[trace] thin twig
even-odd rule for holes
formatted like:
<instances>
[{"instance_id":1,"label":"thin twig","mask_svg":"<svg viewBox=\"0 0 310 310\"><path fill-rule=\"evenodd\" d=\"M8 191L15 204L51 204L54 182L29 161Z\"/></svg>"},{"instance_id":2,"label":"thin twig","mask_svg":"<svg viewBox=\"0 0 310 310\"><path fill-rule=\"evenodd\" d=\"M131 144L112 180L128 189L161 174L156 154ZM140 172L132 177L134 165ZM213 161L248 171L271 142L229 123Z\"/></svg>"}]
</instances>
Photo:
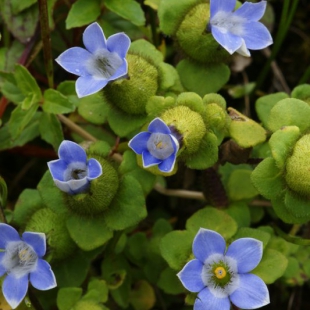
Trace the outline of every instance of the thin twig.
<instances>
[{"instance_id":1,"label":"thin twig","mask_svg":"<svg viewBox=\"0 0 310 310\"><path fill-rule=\"evenodd\" d=\"M264 207L272 207L272 205L270 201L260 200L254 200L248 204L251 206Z\"/></svg>"},{"instance_id":2,"label":"thin twig","mask_svg":"<svg viewBox=\"0 0 310 310\"><path fill-rule=\"evenodd\" d=\"M202 192L195 191L191 191L178 189L177 190L169 189L164 188L164 187L157 183L154 187L155 190L164 195L177 197L191 199L206 201L206 200Z\"/></svg>"}]
</instances>

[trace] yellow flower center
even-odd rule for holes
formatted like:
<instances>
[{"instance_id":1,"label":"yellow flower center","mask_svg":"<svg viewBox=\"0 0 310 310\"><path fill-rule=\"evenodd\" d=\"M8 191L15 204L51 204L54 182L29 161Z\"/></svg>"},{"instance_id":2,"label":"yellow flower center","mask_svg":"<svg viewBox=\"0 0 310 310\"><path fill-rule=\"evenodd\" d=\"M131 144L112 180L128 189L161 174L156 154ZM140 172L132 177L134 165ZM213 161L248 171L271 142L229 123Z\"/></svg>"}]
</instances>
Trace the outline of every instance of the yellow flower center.
<instances>
[{"instance_id":1,"label":"yellow flower center","mask_svg":"<svg viewBox=\"0 0 310 310\"><path fill-rule=\"evenodd\" d=\"M221 267L217 267L214 271L214 275L217 277L215 278L222 279L226 276L227 272L226 272L225 268L220 266Z\"/></svg>"}]
</instances>

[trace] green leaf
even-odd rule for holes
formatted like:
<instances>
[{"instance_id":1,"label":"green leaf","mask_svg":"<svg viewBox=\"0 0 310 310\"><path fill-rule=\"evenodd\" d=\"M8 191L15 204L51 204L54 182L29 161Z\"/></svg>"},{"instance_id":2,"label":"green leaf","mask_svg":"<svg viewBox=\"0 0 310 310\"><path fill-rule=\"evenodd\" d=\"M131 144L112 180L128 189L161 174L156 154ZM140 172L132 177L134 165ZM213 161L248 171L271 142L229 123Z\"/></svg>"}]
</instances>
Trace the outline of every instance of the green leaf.
<instances>
[{"instance_id":1,"label":"green leaf","mask_svg":"<svg viewBox=\"0 0 310 310\"><path fill-rule=\"evenodd\" d=\"M1 67L1 71L2 70L9 72L14 71L15 66L18 61L20 58L25 48L25 46L17 40L14 40L11 45L9 49L7 50L4 58L3 59L4 63L5 63L4 67ZM2 49L0 50L5 50L3 49Z\"/></svg>"},{"instance_id":2,"label":"green leaf","mask_svg":"<svg viewBox=\"0 0 310 310\"><path fill-rule=\"evenodd\" d=\"M236 141L239 146L246 148L252 147L265 141L266 139L266 132L264 128L254 121L236 110L232 108L228 108L229 114L232 120L229 127L229 133L232 138Z\"/></svg>"},{"instance_id":3,"label":"green leaf","mask_svg":"<svg viewBox=\"0 0 310 310\"><path fill-rule=\"evenodd\" d=\"M160 0L144 0L144 5L150 6L152 9L157 10L158 10L158 7L160 3Z\"/></svg>"},{"instance_id":4,"label":"green leaf","mask_svg":"<svg viewBox=\"0 0 310 310\"><path fill-rule=\"evenodd\" d=\"M298 127L294 126L286 126L288 127L283 127L272 134L271 139L270 137L269 143L271 150L272 155L275 160L277 165L280 169L284 168L285 162L287 158L291 153L291 150L293 146L300 136L300 131Z\"/></svg>"},{"instance_id":5,"label":"green leaf","mask_svg":"<svg viewBox=\"0 0 310 310\"><path fill-rule=\"evenodd\" d=\"M89 251L97 248L105 244L108 240L112 238L113 234L111 230L105 226L102 217L90 218L83 218L79 216L71 215L67 220L67 228L71 237L80 248L85 251Z\"/></svg>"},{"instance_id":6,"label":"green leaf","mask_svg":"<svg viewBox=\"0 0 310 310\"><path fill-rule=\"evenodd\" d=\"M271 235L267 232L257 229L246 227L241 227L233 238L235 240L241 238L253 238L262 241L263 245L263 247L264 249L267 245L271 237Z\"/></svg>"},{"instance_id":7,"label":"green leaf","mask_svg":"<svg viewBox=\"0 0 310 310\"><path fill-rule=\"evenodd\" d=\"M194 154L189 157L184 160L186 160L186 164L189 168L196 169L206 169L214 165L218 158L218 140L216 136L212 133L211 132L207 132L202 139L198 150Z\"/></svg>"},{"instance_id":8,"label":"green leaf","mask_svg":"<svg viewBox=\"0 0 310 310\"><path fill-rule=\"evenodd\" d=\"M55 25L53 17L54 7L57 1L58 0L47 0L48 12L48 19L49 23L49 27L52 31L55 27Z\"/></svg>"},{"instance_id":9,"label":"green leaf","mask_svg":"<svg viewBox=\"0 0 310 310\"><path fill-rule=\"evenodd\" d=\"M186 224L186 228L192 235L196 235L200 228L204 228L208 229L213 230L221 234L226 240L232 237L236 233L237 229L237 224L228 214L224 212L211 207L207 207L200 210L195 213L187 220Z\"/></svg>"},{"instance_id":10,"label":"green leaf","mask_svg":"<svg viewBox=\"0 0 310 310\"><path fill-rule=\"evenodd\" d=\"M91 95L92 96L87 96L82 98L78 98L76 93L75 86L76 81L62 81L57 87L57 91L58 91L62 94L67 97L70 102L75 106L78 107L81 101L84 99L87 101L87 98L91 98L93 99L95 98Z\"/></svg>"},{"instance_id":11,"label":"green leaf","mask_svg":"<svg viewBox=\"0 0 310 310\"><path fill-rule=\"evenodd\" d=\"M0 208L4 208L6 206L7 200L7 186L5 181L0 175Z\"/></svg>"},{"instance_id":12,"label":"green leaf","mask_svg":"<svg viewBox=\"0 0 310 310\"><path fill-rule=\"evenodd\" d=\"M303 131L309 128L310 106L305 102L301 100L292 98L288 98L280 101L272 108L270 112L270 116L268 122L268 127L273 131L279 130L284 126L298 126L302 132Z\"/></svg>"},{"instance_id":13,"label":"green leaf","mask_svg":"<svg viewBox=\"0 0 310 310\"><path fill-rule=\"evenodd\" d=\"M202 65L191 61L187 59L183 59L177 66L177 70L180 76L181 81L183 85L188 91L192 91L197 93L202 97L209 93L214 93L218 91L226 84L229 79L230 75L230 71L227 65L222 63L209 65Z\"/></svg>"},{"instance_id":14,"label":"green leaf","mask_svg":"<svg viewBox=\"0 0 310 310\"><path fill-rule=\"evenodd\" d=\"M29 7L38 1L34 0L25 0L21 1L17 0L12 0L11 3L12 8L12 12L15 16L16 15L25 9Z\"/></svg>"},{"instance_id":15,"label":"green leaf","mask_svg":"<svg viewBox=\"0 0 310 310\"><path fill-rule=\"evenodd\" d=\"M38 210L44 206L43 202L39 194L38 190L32 189L25 189L20 195L15 205L14 210L13 217L13 221L17 226L22 227L24 226L32 215L33 214Z\"/></svg>"},{"instance_id":16,"label":"green leaf","mask_svg":"<svg viewBox=\"0 0 310 310\"><path fill-rule=\"evenodd\" d=\"M109 10L130 21L134 24L138 26L143 26L145 23L145 18L144 13L139 3L134 0L122 0L121 2L118 0L105 0L104 3L105 5Z\"/></svg>"},{"instance_id":17,"label":"green leaf","mask_svg":"<svg viewBox=\"0 0 310 310\"><path fill-rule=\"evenodd\" d=\"M133 287L130 293L130 297L129 301L135 310L147 310L152 309L156 301L156 298L155 293L153 288L147 281L143 280L139 280L133 284Z\"/></svg>"},{"instance_id":18,"label":"green leaf","mask_svg":"<svg viewBox=\"0 0 310 310\"><path fill-rule=\"evenodd\" d=\"M279 92L279 93L272 94L264 96L258 99L255 104L256 111L260 120L262 121L263 125L269 129L271 129L267 126L269 118L271 109L276 105L276 103L283 99L288 98L287 94L283 92Z\"/></svg>"},{"instance_id":19,"label":"green leaf","mask_svg":"<svg viewBox=\"0 0 310 310\"><path fill-rule=\"evenodd\" d=\"M108 210L104 214L105 218L105 222L108 227L113 230L122 230L131 226L135 225L139 222L146 217L147 213L144 196L142 189L139 183L136 179L129 175L124 175L120 182L119 189L115 197L112 201Z\"/></svg>"},{"instance_id":20,"label":"green leaf","mask_svg":"<svg viewBox=\"0 0 310 310\"><path fill-rule=\"evenodd\" d=\"M0 76L3 80L1 84L1 91L6 98L16 104L18 104L22 103L25 98L25 97L21 91L18 87L13 73L0 72Z\"/></svg>"},{"instance_id":21,"label":"green leaf","mask_svg":"<svg viewBox=\"0 0 310 310\"><path fill-rule=\"evenodd\" d=\"M266 284L271 284L273 283L285 273L287 267L288 261L286 257L278 251L270 249L268 249L264 251L263 257L260 263L251 273L255 274L261 278Z\"/></svg>"},{"instance_id":22,"label":"green leaf","mask_svg":"<svg viewBox=\"0 0 310 310\"><path fill-rule=\"evenodd\" d=\"M258 195L258 192L251 182L251 175L252 171L243 169L243 170L239 169L241 170L234 170L231 174L228 181L227 187L228 191L228 195L231 199L235 201L252 198Z\"/></svg>"},{"instance_id":23,"label":"green leaf","mask_svg":"<svg viewBox=\"0 0 310 310\"><path fill-rule=\"evenodd\" d=\"M60 92L53 89L49 89L44 92L44 102L42 107L44 111L48 113L59 114L63 114L71 112L75 110L75 107L73 103L65 96L60 93Z\"/></svg>"},{"instance_id":24,"label":"green leaf","mask_svg":"<svg viewBox=\"0 0 310 310\"><path fill-rule=\"evenodd\" d=\"M66 22L66 29L71 29L71 28L83 26L91 23L95 21L99 17L101 10L101 5L100 0L91 0L93 1L85 0L77 0L72 6L67 17Z\"/></svg>"},{"instance_id":25,"label":"green leaf","mask_svg":"<svg viewBox=\"0 0 310 310\"><path fill-rule=\"evenodd\" d=\"M286 207L291 214L296 217L304 220L304 222L310 220L310 201L306 198L301 197L293 192L287 189L285 193L285 200L284 200Z\"/></svg>"},{"instance_id":26,"label":"green leaf","mask_svg":"<svg viewBox=\"0 0 310 310\"><path fill-rule=\"evenodd\" d=\"M270 157L263 160L254 170L251 175L251 179L255 187L256 187L260 194L269 199L281 194L281 192L285 186L284 180L281 172L277 166L275 160Z\"/></svg>"},{"instance_id":27,"label":"green leaf","mask_svg":"<svg viewBox=\"0 0 310 310\"><path fill-rule=\"evenodd\" d=\"M239 228L240 227L245 227L250 226L251 219L250 210L247 204L243 202L233 202L235 203L231 203L227 209L225 209L225 212L228 214L237 222Z\"/></svg>"},{"instance_id":28,"label":"green leaf","mask_svg":"<svg viewBox=\"0 0 310 310\"><path fill-rule=\"evenodd\" d=\"M298 276L300 272L300 268L299 261L294 257L288 257L288 263L287 268L283 276L286 278L298 277L296 276Z\"/></svg>"},{"instance_id":29,"label":"green leaf","mask_svg":"<svg viewBox=\"0 0 310 310\"><path fill-rule=\"evenodd\" d=\"M19 15L14 15L11 4L12 0L3 0L0 2L1 8L1 14L4 21L8 29L20 42L25 43L29 43L29 38L33 37L38 22L39 16L38 6L34 5L24 10ZM22 2L24 1L19 1Z\"/></svg>"},{"instance_id":30,"label":"green leaf","mask_svg":"<svg viewBox=\"0 0 310 310\"><path fill-rule=\"evenodd\" d=\"M83 292L82 288L74 287L64 287L66 288L62 288L58 291L57 298L57 306L59 310L70 310L78 301L81 297Z\"/></svg>"},{"instance_id":31,"label":"green leaf","mask_svg":"<svg viewBox=\"0 0 310 310\"><path fill-rule=\"evenodd\" d=\"M169 233L163 237L160 243L160 249L162 257L165 259L170 267L175 270L181 270L190 258L192 251L193 234L187 231L178 231L176 230Z\"/></svg>"},{"instance_id":32,"label":"green leaf","mask_svg":"<svg viewBox=\"0 0 310 310\"><path fill-rule=\"evenodd\" d=\"M304 85L299 85L292 90L291 97L294 98L302 100L309 104L310 104L310 85L308 84L302 84Z\"/></svg>"},{"instance_id":33,"label":"green leaf","mask_svg":"<svg viewBox=\"0 0 310 310\"><path fill-rule=\"evenodd\" d=\"M52 145L55 151L57 151L60 144L64 139L62 129L60 122L56 116L52 114L43 112L40 118L39 128L41 136L41 138Z\"/></svg>"},{"instance_id":34,"label":"green leaf","mask_svg":"<svg viewBox=\"0 0 310 310\"><path fill-rule=\"evenodd\" d=\"M80 103L78 107L78 113L86 120L91 123L98 125L104 124L106 122L109 109L109 107L100 93L97 93L92 95L84 97L80 99Z\"/></svg>"},{"instance_id":35,"label":"green leaf","mask_svg":"<svg viewBox=\"0 0 310 310\"><path fill-rule=\"evenodd\" d=\"M163 270L157 283L158 287L162 289L165 293L169 294L176 295L183 293L184 293L185 290L179 279L176 274L176 271L168 267L164 270Z\"/></svg>"},{"instance_id":36,"label":"green leaf","mask_svg":"<svg viewBox=\"0 0 310 310\"><path fill-rule=\"evenodd\" d=\"M108 301L108 296L109 290L107 284L105 280L98 279L96 278L92 278L88 284L88 288L87 289L88 291L95 290L98 294L99 298L98 302L104 303ZM84 297L83 299L85 299Z\"/></svg>"},{"instance_id":37,"label":"green leaf","mask_svg":"<svg viewBox=\"0 0 310 310\"><path fill-rule=\"evenodd\" d=\"M37 104L33 104L29 109L25 110L23 110L21 105L17 106L11 114L10 120L9 120L8 124L10 133L13 140L17 139L22 133L25 128L33 119L35 115L39 105Z\"/></svg>"},{"instance_id":38,"label":"green leaf","mask_svg":"<svg viewBox=\"0 0 310 310\"><path fill-rule=\"evenodd\" d=\"M138 180L143 190L145 195L147 195L153 188L156 180L156 176L153 174L141 168L137 165L136 155L134 152L130 151L126 151L123 155L123 159L121 164L119 168L119 172L122 174L127 174L132 176L137 180Z\"/></svg>"}]
</instances>

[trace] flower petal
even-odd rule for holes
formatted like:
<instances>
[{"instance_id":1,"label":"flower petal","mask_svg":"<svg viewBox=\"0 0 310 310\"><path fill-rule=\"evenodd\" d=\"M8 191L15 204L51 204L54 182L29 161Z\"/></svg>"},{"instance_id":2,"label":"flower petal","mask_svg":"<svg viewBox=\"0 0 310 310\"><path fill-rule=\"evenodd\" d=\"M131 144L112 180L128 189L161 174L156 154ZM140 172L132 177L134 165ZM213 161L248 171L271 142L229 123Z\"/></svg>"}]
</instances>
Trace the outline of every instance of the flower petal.
<instances>
[{"instance_id":1,"label":"flower petal","mask_svg":"<svg viewBox=\"0 0 310 310\"><path fill-rule=\"evenodd\" d=\"M45 255L46 251L46 237L44 233L30 232L24 232L22 235L22 240L31 246L39 257L41 257Z\"/></svg>"},{"instance_id":2,"label":"flower petal","mask_svg":"<svg viewBox=\"0 0 310 310\"><path fill-rule=\"evenodd\" d=\"M64 160L60 159L56 160L50 161L47 163L48 166L53 179L56 179L60 181L64 181L64 173L66 170L68 165Z\"/></svg>"},{"instance_id":3,"label":"flower petal","mask_svg":"<svg viewBox=\"0 0 310 310\"><path fill-rule=\"evenodd\" d=\"M224 254L226 246L226 243L223 237L218 233L214 231L202 228L200 228L197 234L194 239L193 244L193 252L195 257L202 262L203 262L210 256L214 254Z\"/></svg>"},{"instance_id":4,"label":"flower petal","mask_svg":"<svg viewBox=\"0 0 310 310\"><path fill-rule=\"evenodd\" d=\"M36 270L30 273L30 281L33 286L37 289L42 290L48 290L53 288L57 286L55 276L52 270L51 271L51 267L45 260L39 259L38 258L37 266Z\"/></svg>"},{"instance_id":5,"label":"flower petal","mask_svg":"<svg viewBox=\"0 0 310 310\"><path fill-rule=\"evenodd\" d=\"M249 57L251 56L250 52L247 48L245 44L245 42L242 38L242 42L243 41L241 46L237 51L236 49L236 53L237 53L245 57Z\"/></svg>"},{"instance_id":6,"label":"flower petal","mask_svg":"<svg viewBox=\"0 0 310 310\"><path fill-rule=\"evenodd\" d=\"M14 309L19 305L26 295L28 287L28 274L22 277L18 278L14 277L11 273L3 280L2 291L4 296L9 305Z\"/></svg>"},{"instance_id":7,"label":"flower petal","mask_svg":"<svg viewBox=\"0 0 310 310\"><path fill-rule=\"evenodd\" d=\"M121 58L125 58L131 43L131 41L129 37L124 33L118 33L111 36L107 39L107 49L111 52L116 52Z\"/></svg>"},{"instance_id":8,"label":"flower petal","mask_svg":"<svg viewBox=\"0 0 310 310\"><path fill-rule=\"evenodd\" d=\"M69 164L73 162L79 162L86 163L87 159L85 150L79 145L77 143L67 140L63 140L59 147L58 153L59 157Z\"/></svg>"},{"instance_id":9,"label":"flower petal","mask_svg":"<svg viewBox=\"0 0 310 310\"><path fill-rule=\"evenodd\" d=\"M230 302L228 297L221 298L217 297L214 296L207 287L201 291L198 295L194 305L194 310L229 310L230 308Z\"/></svg>"},{"instance_id":10,"label":"flower petal","mask_svg":"<svg viewBox=\"0 0 310 310\"><path fill-rule=\"evenodd\" d=\"M210 0L210 14L211 18L217 13L220 11L228 12L232 12L234 9L236 4L236 0Z\"/></svg>"},{"instance_id":11,"label":"flower petal","mask_svg":"<svg viewBox=\"0 0 310 310\"><path fill-rule=\"evenodd\" d=\"M99 177L102 173L102 168L100 163L96 159L92 158L88 160L88 179L92 179L91 180Z\"/></svg>"},{"instance_id":12,"label":"flower petal","mask_svg":"<svg viewBox=\"0 0 310 310\"><path fill-rule=\"evenodd\" d=\"M148 131L152 133L156 133L171 134L171 130L170 129L166 124L164 121L159 118L155 118L149 125L148 127Z\"/></svg>"},{"instance_id":13,"label":"flower petal","mask_svg":"<svg viewBox=\"0 0 310 310\"><path fill-rule=\"evenodd\" d=\"M263 246L262 242L256 239L252 238L241 238L236 240L230 244L226 253L225 256L233 258L237 263L238 273L246 273L252 270L258 265L261 260L263 252Z\"/></svg>"},{"instance_id":14,"label":"flower petal","mask_svg":"<svg viewBox=\"0 0 310 310\"><path fill-rule=\"evenodd\" d=\"M148 150L146 150L142 153L142 157L143 167L146 168L156 165L162 162L162 160L160 159L158 159L152 156Z\"/></svg>"},{"instance_id":15,"label":"flower petal","mask_svg":"<svg viewBox=\"0 0 310 310\"><path fill-rule=\"evenodd\" d=\"M96 50L101 49L106 49L107 45L106 43L106 39L102 29L98 23L94 22L86 28L83 34L83 42L87 50L92 54L96 52Z\"/></svg>"},{"instance_id":16,"label":"flower petal","mask_svg":"<svg viewBox=\"0 0 310 310\"><path fill-rule=\"evenodd\" d=\"M203 263L196 259L189 261L177 275L185 288L191 292L200 292L205 286L204 281L203 283L202 277L203 267L204 267Z\"/></svg>"},{"instance_id":17,"label":"flower petal","mask_svg":"<svg viewBox=\"0 0 310 310\"><path fill-rule=\"evenodd\" d=\"M128 71L128 64L126 60L127 59L124 59L122 64L121 65L116 71L109 79L109 81L112 81L120 78L124 78L127 77Z\"/></svg>"},{"instance_id":18,"label":"flower petal","mask_svg":"<svg viewBox=\"0 0 310 310\"><path fill-rule=\"evenodd\" d=\"M147 151L147 142L149 139L151 135L149 132L141 132L135 136L129 141L128 146L137 154L142 155L142 154L146 149Z\"/></svg>"},{"instance_id":19,"label":"flower petal","mask_svg":"<svg viewBox=\"0 0 310 310\"><path fill-rule=\"evenodd\" d=\"M75 87L76 87L76 92L79 98L80 98L96 93L106 86L108 82L108 80L102 79L95 79L90 75L86 76L82 76L77 79Z\"/></svg>"},{"instance_id":20,"label":"flower petal","mask_svg":"<svg viewBox=\"0 0 310 310\"><path fill-rule=\"evenodd\" d=\"M236 16L242 17L248 21L256 21L260 20L263 16L265 12L267 3L266 1L261 1L257 3L245 2L244 2L241 7L238 8L234 13L235 17Z\"/></svg>"},{"instance_id":21,"label":"flower petal","mask_svg":"<svg viewBox=\"0 0 310 310\"><path fill-rule=\"evenodd\" d=\"M56 179L54 179L54 183L60 190L69 194L73 194L69 185L68 182L62 181L60 181Z\"/></svg>"},{"instance_id":22,"label":"flower petal","mask_svg":"<svg viewBox=\"0 0 310 310\"><path fill-rule=\"evenodd\" d=\"M243 27L243 32L242 37L244 40L247 48L250 49L255 50L259 50L264 48L272 44L273 40L269 31L262 23L258 22L247 22Z\"/></svg>"},{"instance_id":23,"label":"flower petal","mask_svg":"<svg viewBox=\"0 0 310 310\"><path fill-rule=\"evenodd\" d=\"M17 231L12 227L6 224L2 223L0 223L0 249L5 249L7 242L14 241L19 241L21 240L19 235Z\"/></svg>"},{"instance_id":24,"label":"flower petal","mask_svg":"<svg viewBox=\"0 0 310 310\"><path fill-rule=\"evenodd\" d=\"M239 284L239 288L234 291L230 296L230 300L231 300L233 304L240 308L245 309L255 309L266 305L270 302L268 289L265 283L258 276L251 274L239 274L240 280Z\"/></svg>"},{"instance_id":25,"label":"flower petal","mask_svg":"<svg viewBox=\"0 0 310 310\"><path fill-rule=\"evenodd\" d=\"M241 47L242 43L242 38L233 34L228 32L224 33L217 27L212 25L211 30L212 34L215 40L224 48L231 54L232 54Z\"/></svg>"},{"instance_id":26,"label":"flower petal","mask_svg":"<svg viewBox=\"0 0 310 310\"><path fill-rule=\"evenodd\" d=\"M158 167L160 171L169 173L170 172L174 169L175 161L176 163L176 154L175 152L167 158L163 160L162 161L158 166Z\"/></svg>"},{"instance_id":27,"label":"flower petal","mask_svg":"<svg viewBox=\"0 0 310 310\"><path fill-rule=\"evenodd\" d=\"M76 179L78 180L72 179L67 182L69 186L72 193L75 194L81 193L86 191L89 188L90 182L86 177L82 179Z\"/></svg>"},{"instance_id":28,"label":"flower petal","mask_svg":"<svg viewBox=\"0 0 310 310\"><path fill-rule=\"evenodd\" d=\"M6 273L6 269L2 264L2 260L5 254L5 252L0 252L0 277L1 277Z\"/></svg>"},{"instance_id":29,"label":"flower petal","mask_svg":"<svg viewBox=\"0 0 310 310\"><path fill-rule=\"evenodd\" d=\"M67 71L73 74L80 76L88 75L89 74L86 68L85 64L92 58L92 54L90 53L85 49L78 47L72 47L67 50L60 55L59 54L58 58L54 60L62 67Z\"/></svg>"}]
</instances>

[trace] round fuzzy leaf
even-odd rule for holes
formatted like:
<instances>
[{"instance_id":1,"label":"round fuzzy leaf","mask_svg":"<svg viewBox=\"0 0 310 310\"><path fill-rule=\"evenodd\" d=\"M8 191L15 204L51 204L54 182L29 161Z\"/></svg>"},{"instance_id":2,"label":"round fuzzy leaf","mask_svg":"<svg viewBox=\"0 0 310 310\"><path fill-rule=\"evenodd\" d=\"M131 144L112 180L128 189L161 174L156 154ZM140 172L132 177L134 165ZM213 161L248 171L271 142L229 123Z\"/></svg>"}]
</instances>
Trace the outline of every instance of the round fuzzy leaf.
<instances>
[{"instance_id":1,"label":"round fuzzy leaf","mask_svg":"<svg viewBox=\"0 0 310 310\"><path fill-rule=\"evenodd\" d=\"M277 167L274 159L269 157L265 159L256 167L252 173L251 178L254 185L258 190L260 194L269 199L275 197L280 194L283 189L285 185L282 174L278 167Z\"/></svg>"},{"instance_id":2,"label":"round fuzzy leaf","mask_svg":"<svg viewBox=\"0 0 310 310\"><path fill-rule=\"evenodd\" d=\"M225 209L225 212L228 214L237 222L238 226L239 227L243 227L250 226L251 219L250 210L247 204L243 202L233 202L235 203L231 203L227 209Z\"/></svg>"},{"instance_id":3,"label":"round fuzzy leaf","mask_svg":"<svg viewBox=\"0 0 310 310\"><path fill-rule=\"evenodd\" d=\"M263 125L269 129L267 126L270 114L271 109L276 105L276 103L283 99L288 98L287 94L283 92L279 92L279 93L272 94L264 96L258 99L255 104L256 111L260 120L262 121Z\"/></svg>"},{"instance_id":4,"label":"round fuzzy leaf","mask_svg":"<svg viewBox=\"0 0 310 310\"><path fill-rule=\"evenodd\" d=\"M263 248L265 248L269 241L271 237L271 236L269 233L259 229L256 229L247 227L243 227L239 229L237 233L234 237L234 240L241 238L253 238L259 240L263 242Z\"/></svg>"},{"instance_id":5,"label":"round fuzzy leaf","mask_svg":"<svg viewBox=\"0 0 310 310\"><path fill-rule=\"evenodd\" d=\"M62 288L58 291L57 298L57 306L59 310L70 310L81 297L83 292L82 288L74 287L69 287L67 288Z\"/></svg>"},{"instance_id":6,"label":"round fuzzy leaf","mask_svg":"<svg viewBox=\"0 0 310 310\"><path fill-rule=\"evenodd\" d=\"M169 233L163 237L160 243L160 249L162 257L165 259L170 267L175 270L181 270L186 263L189 259L192 252L192 243L194 238L192 233L187 231L177 231L177 230Z\"/></svg>"},{"instance_id":7,"label":"round fuzzy leaf","mask_svg":"<svg viewBox=\"0 0 310 310\"><path fill-rule=\"evenodd\" d=\"M135 41L130 45L129 53L130 53L138 55L143 55L147 57L147 59L151 60L156 65L162 62L164 58L162 53L158 50L157 50L155 46L146 40L144 39L140 39Z\"/></svg>"},{"instance_id":8,"label":"round fuzzy leaf","mask_svg":"<svg viewBox=\"0 0 310 310\"><path fill-rule=\"evenodd\" d=\"M207 132L204 136L200 144L198 151L186 159L186 164L189 168L196 169L206 169L214 165L218 158L218 140L216 136L212 133L211 132Z\"/></svg>"},{"instance_id":9,"label":"round fuzzy leaf","mask_svg":"<svg viewBox=\"0 0 310 310\"><path fill-rule=\"evenodd\" d=\"M239 169L241 170L234 170L231 174L227 184L228 194L231 199L235 201L252 198L258 195L258 192L251 182L251 175L252 171L243 169L243 170Z\"/></svg>"},{"instance_id":10,"label":"round fuzzy leaf","mask_svg":"<svg viewBox=\"0 0 310 310\"><path fill-rule=\"evenodd\" d=\"M296 98L304 101L309 104L310 104L310 85L308 84L304 84L296 87L292 90L291 96L292 98Z\"/></svg>"},{"instance_id":11,"label":"round fuzzy leaf","mask_svg":"<svg viewBox=\"0 0 310 310\"><path fill-rule=\"evenodd\" d=\"M270 284L273 283L285 273L287 267L288 261L286 257L278 251L270 249L266 249L268 250L264 251L263 257L260 263L259 264L251 273L255 274L261 278L266 284Z\"/></svg>"},{"instance_id":12,"label":"round fuzzy leaf","mask_svg":"<svg viewBox=\"0 0 310 310\"><path fill-rule=\"evenodd\" d=\"M285 203L286 207L291 214L296 217L303 219L305 223L306 222L310 219L310 202L308 198L304 198L300 197L296 194L289 190L286 190L285 195Z\"/></svg>"},{"instance_id":13,"label":"round fuzzy leaf","mask_svg":"<svg viewBox=\"0 0 310 310\"><path fill-rule=\"evenodd\" d=\"M144 193L138 181L133 177L129 175L125 175L120 182L119 189L115 197L111 203L108 210L104 214L105 223L110 229L115 230L122 230L136 224L147 216L147 211L145 205Z\"/></svg>"},{"instance_id":14,"label":"round fuzzy leaf","mask_svg":"<svg viewBox=\"0 0 310 310\"><path fill-rule=\"evenodd\" d=\"M264 128L254 121L250 119L236 110L232 108L228 108L229 114L232 120L229 127L229 133L232 138L236 141L239 146L246 148L252 147L265 141L266 139L266 132Z\"/></svg>"},{"instance_id":15,"label":"round fuzzy leaf","mask_svg":"<svg viewBox=\"0 0 310 310\"><path fill-rule=\"evenodd\" d=\"M298 126L302 132L308 128L309 128L310 110L310 106L306 102L296 99L292 98L288 98L280 101L272 108L270 112L270 116L268 122L268 127L273 131L277 130L284 126Z\"/></svg>"},{"instance_id":16,"label":"round fuzzy leaf","mask_svg":"<svg viewBox=\"0 0 310 310\"><path fill-rule=\"evenodd\" d=\"M66 225L68 230L71 237L80 248L85 251L89 251L99 247L107 242L113 236L113 232L108 228L104 225L104 221L102 217L92 218L84 218L77 216L71 215L67 220Z\"/></svg>"},{"instance_id":17,"label":"round fuzzy leaf","mask_svg":"<svg viewBox=\"0 0 310 310\"><path fill-rule=\"evenodd\" d=\"M300 135L300 131L298 127L294 126L286 126L288 127L283 127L277 131L273 134L272 135L269 141L269 144L271 149L272 155L275 160L277 165L280 169L284 167L286 159L291 152L292 147L294 144L298 139Z\"/></svg>"},{"instance_id":18,"label":"round fuzzy leaf","mask_svg":"<svg viewBox=\"0 0 310 310\"><path fill-rule=\"evenodd\" d=\"M143 280L140 280L133 284L133 285L132 289L130 293L130 297L129 301L135 310L147 310L152 309L156 301L156 298L155 293L153 288L147 281Z\"/></svg>"},{"instance_id":19,"label":"round fuzzy leaf","mask_svg":"<svg viewBox=\"0 0 310 310\"><path fill-rule=\"evenodd\" d=\"M157 284L164 292L168 294L177 295L183 293L184 293L185 290L183 286L178 278L176 274L176 271L168 267L164 270L163 270L157 283Z\"/></svg>"},{"instance_id":20,"label":"round fuzzy leaf","mask_svg":"<svg viewBox=\"0 0 310 310\"><path fill-rule=\"evenodd\" d=\"M230 71L228 66L222 63L215 64L209 65L205 65L194 63L187 59L183 59L177 66L177 70L180 76L181 81L183 85L188 91L192 91L197 93L202 97L209 93L214 93L218 91L226 84L229 79L230 75Z\"/></svg>"},{"instance_id":21,"label":"round fuzzy leaf","mask_svg":"<svg viewBox=\"0 0 310 310\"><path fill-rule=\"evenodd\" d=\"M78 112L83 118L91 123L98 125L104 124L106 122L109 109L109 108L108 104L104 101L104 98L99 94L101 93L97 93L92 95L84 97L80 99L80 103L78 107Z\"/></svg>"},{"instance_id":22,"label":"round fuzzy leaf","mask_svg":"<svg viewBox=\"0 0 310 310\"><path fill-rule=\"evenodd\" d=\"M186 224L186 228L192 235L196 235L199 229L202 228L213 230L221 234L225 239L229 239L236 233L237 229L237 224L234 219L224 212L211 207L207 207L200 210L195 213L187 220Z\"/></svg>"}]
</instances>

